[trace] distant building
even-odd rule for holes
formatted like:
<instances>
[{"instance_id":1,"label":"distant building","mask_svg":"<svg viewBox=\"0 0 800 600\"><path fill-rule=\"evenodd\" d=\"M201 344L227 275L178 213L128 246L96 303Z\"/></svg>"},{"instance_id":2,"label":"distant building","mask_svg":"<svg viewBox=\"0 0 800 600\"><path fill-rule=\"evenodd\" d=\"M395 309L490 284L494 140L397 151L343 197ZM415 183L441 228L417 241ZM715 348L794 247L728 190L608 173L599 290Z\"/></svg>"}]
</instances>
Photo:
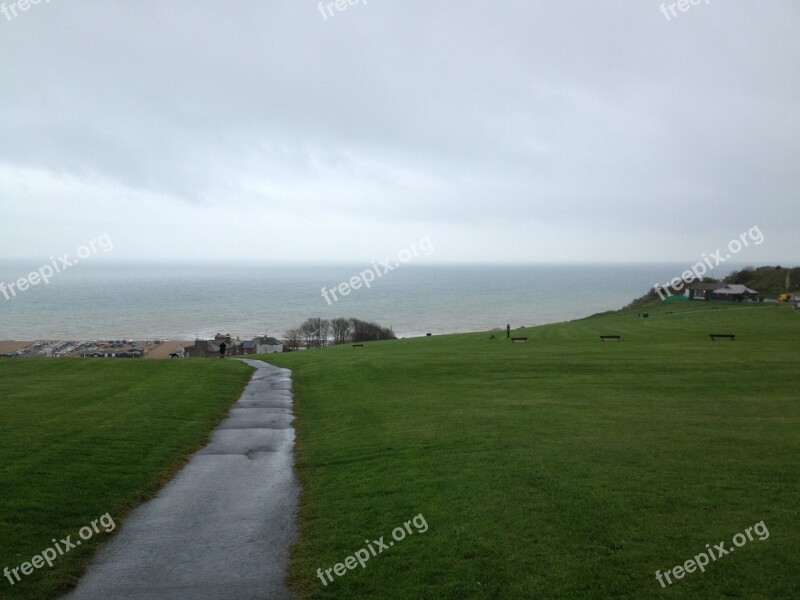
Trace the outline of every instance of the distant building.
<instances>
[{"instance_id":1,"label":"distant building","mask_svg":"<svg viewBox=\"0 0 800 600\"><path fill-rule=\"evenodd\" d=\"M759 293L741 284L729 284L715 290L711 294L711 300L725 300L742 301L757 300Z\"/></svg>"},{"instance_id":2,"label":"distant building","mask_svg":"<svg viewBox=\"0 0 800 600\"><path fill-rule=\"evenodd\" d=\"M283 343L279 340L273 337L266 336L262 336L243 343L244 354L265 354L283 352Z\"/></svg>"},{"instance_id":3,"label":"distant building","mask_svg":"<svg viewBox=\"0 0 800 600\"><path fill-rule=\"evenodd\" d=\"M107 349L91 349L80 353L80 357L101 358L142 358L143 354L143 349L135 347L126 350L110 351Z\"/></svg>"},{"instance_id":4,"label":"distant building","mask_svg":"<svg viewBox=\"0 0 800 600\"><path fill-rule=\"evenodd\" d=\"M724 284L721 282L709 282L707 283L696 283L686 286L686 294L690 300L715 300L742 301L754 301L758 300L759 292L741 284Z\"/></svg>"},{"instance_id":5,"label":"distant building","mask_svg":"<svg viewBox=\"0 0 800 600\"><path fill-rule=\"evenodd\" d=\"M237 338L233 338L229 335L217 334L213 340L206 340L196 339L194 345L185 348L186 356L192 357L219 357L220 345L223 341L226 345L226 356L234 356L264 354L283 352L283 343L274 337L262 336L243 342Z\"/></svg>"},{"instance_id":6,"label":"distant building","mask_svg":"<svg viewBox=\"0 0 800 600\"><path fill-rule=\"evenodd\" d=\"M283 352L283 343L279 340L273 337L263 336L261 338L257 338L253 341L258 341L261 347L261 353L278 353Z\"/></svg>"},{"instance_id":7,"label":"distant building","mask_svg":"<svg viewBox=\"0 0 800 600\"><path fill-rule=\"evenodd\" d=\"M245 354L243 344L239 339L234 339L228 334L225 335L217 334L214 340L206 340L196 339L194 345L186 348L185 351L187 356L205 358L218 357L220 353L220 345L224 342L226 345L225 356L236 356Z\"/></svg>"},{"instance_id":8,"label":"distant building","mask_svg":"<svg viewBox=\"0 0 800 600\"><path fill-rule=\"evenodd\" d=\"M723 286L722 282L716 281L717 282L699 283L693 283L686 286L686 294L690 300L709 300L713 291Z\"/></svg>"}]
</instances>

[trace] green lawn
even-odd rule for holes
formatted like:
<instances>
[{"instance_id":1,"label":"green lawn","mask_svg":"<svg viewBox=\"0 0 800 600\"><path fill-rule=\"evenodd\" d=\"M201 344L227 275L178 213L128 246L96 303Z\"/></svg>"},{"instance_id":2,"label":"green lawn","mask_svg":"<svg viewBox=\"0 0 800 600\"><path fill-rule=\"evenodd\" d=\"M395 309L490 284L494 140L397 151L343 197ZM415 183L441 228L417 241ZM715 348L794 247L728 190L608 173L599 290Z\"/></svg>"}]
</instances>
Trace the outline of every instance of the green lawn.
<instances>
[{"instance_id":1,"label":"green lawn","mask_svg":"<svg viewBox=\"0 0 800 600\"><path fill-rule=\"evenodd\" d=\"M131 508L148 498L182 465L189 454L206 442L210 431L240 394L252 370L240 361L158 361L83 359L7 359L0 362L0 569L17 567L68 535L76 542L79 530L107 512L117 525ZM77 578L89 557L109 535L102 531L56 560L52 569L45 566L12 587L4 575L0 581L0 598L53 598Z\"/></svg>"},{"instance_id":2,"label":"green lawn","mask_svg":"<svg viewBox=\"0 0 800 600\"><path fill-rule=\"evenodd\" d=\"M290 582L302 598L800 598L800 313L785 305L741 305L675 302L514 332L531 338L528 344L511 344L502 332L468 334L366 344L362 350L348 346L266 357L271 362L294 369L298 472L303 486L300 539L293 552ZM249 379L250 369L238 361L26 360L0 360L0 567L12 568L108 512L118 524L128 510L151 495L204 440ZM0 597L51 598L77 577L104 532L13 587L0 578ZM768 540L756 539L663 590L655 578L721 541L729 548L733 536L762 521L769 530ZM414 533L324 586L316 576L383 537L388 545L393 531L420 514L428 530L408 525ZM709 342L710 333L736 333L737 342ZM599 342L599 334L622 334L623 342Z\"/></svg>"},{"instance_id":3,"label":"green lawn","mask_svg":"<svg viewBox=\"0 0 800 600\"><path fill-rule=\"evenodd\" d=\"M799 598L800 586L800 314L786 306L658 302L648 307L515 332L530 337L529 344L511 344L501 332L421 338L269 356L268 361L294 369L298 439L298 471L303 487L301 510L302 537L294 549L290 581L303 598ZM654 574L681 564L721 541L729 548L733 536L764 520L770 535L764 542L757 538L662 590ZM412 535L324 586L315 571L329 569L382 535L388 543L393 529L421 513L430 529ZM711 333L736 333L736 342L709 341ZM623 342L600 342L598 334L622 334ZM647 309L650 319L636 316Z\"/></svg>"}]
</instances>

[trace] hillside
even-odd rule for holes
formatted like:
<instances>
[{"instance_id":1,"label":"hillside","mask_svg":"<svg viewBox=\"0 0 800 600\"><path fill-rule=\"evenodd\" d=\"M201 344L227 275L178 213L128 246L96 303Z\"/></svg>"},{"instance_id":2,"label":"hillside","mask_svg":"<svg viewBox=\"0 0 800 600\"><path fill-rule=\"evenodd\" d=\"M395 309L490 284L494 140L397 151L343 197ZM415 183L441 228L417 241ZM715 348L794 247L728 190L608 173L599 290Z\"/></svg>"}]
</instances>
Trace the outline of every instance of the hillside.
<instances>
[{"instance_id":1,"label":"hillside","mask_svg":"<svg viewBox=\"0 0 800 600\"><path fill-rule=\"evenodd\" d=\"M800 465L800 406L797 402L797 357L800 350L800 314L783 304L733 305L719 302L671 303L658 301L647 306L650 318L638 318L639 309L608 313L573 322L518 330L512 335L528 337L528 343L513 344L502 334L492 340L488 332L372 343L265 357L294 371L298 436L298 472L302 482L301 538L294 551L290 580L301 598L661 598L800 598L800 520L798 516ZM654 575L686 562L711 544L727 541L761 521L775 535L749 544L663 589ZM323 584L316 569L329 569L380 536L386 537L416 515L423 515L430 529L410 536L344 575ZM736 342L709 341L710 332L735 332ZM622 334L622 342L600 342L600 334Z\"/></svg>"},{"instance_id":2,"label":"hillside","mask_svg":"<svg viewBox=\"0 0 800 600\"><path fill-rule=\"evenodd\" d=\"M783 293L793 293L800 294L800 267L789 268L764 266L758 268L746 267L742 270L733 272L722 280L722 284L743 284L759 292L765 296L774 298ZM632 301L626 308L640 307L654 300L660 299L655 290L651 288L646 293ZM683 290L674 292L668 288L664 289L679 296L683 295ZM701 282L712 282L716 280L708 277L704 277Z\"/></svg>"},{"instance_id":3,"label":"hillside","mask_svg":"<svg viewBox=\"0 0 800 600\"><path fill-rule=\"evenodd\" d=\"M800 293L800 267L786 268L778 266L773 267L766 266L755 269L750 267L731 274L724 279L724 283L743 284L764 294L774 296L785 293Z\"/></svg>"},{"instance_id":4,"label":"hillside","mask_svg":"<svg viewBox=\"0 0 800 600\"><path fill-rule=\"evenodd\" d=\"M571 322L516 330L529 343L517 343L489 332L364 343L262 357L293 370L297 435L296 468L302 484L301 537L293 550L290 581L299 598L662 598L800 598L800 488L800 406L798 402L797 358L800 351L800 312L784 304L733 305L721 302L672 303L657 301L644 306L650 318L640 318L641 309L615 311ZM10 567L106 511L117 521L169 477L234 401L251 372L241 362L200 359L169 361L38 360L22 358L0 362L2 482L0 553ZM97 545L88 543L13 588L5 586L0 597L53 598L78 573ZM662 588L656 577L722 541L728 543L755 527L763 533L705 567ZM318 575L384 539L387 548L323 584ZM736 333L736 342L708 340L711 332ZM600 342L602 334L622 335L621 342Z\"/></svg>"}]
</instances>

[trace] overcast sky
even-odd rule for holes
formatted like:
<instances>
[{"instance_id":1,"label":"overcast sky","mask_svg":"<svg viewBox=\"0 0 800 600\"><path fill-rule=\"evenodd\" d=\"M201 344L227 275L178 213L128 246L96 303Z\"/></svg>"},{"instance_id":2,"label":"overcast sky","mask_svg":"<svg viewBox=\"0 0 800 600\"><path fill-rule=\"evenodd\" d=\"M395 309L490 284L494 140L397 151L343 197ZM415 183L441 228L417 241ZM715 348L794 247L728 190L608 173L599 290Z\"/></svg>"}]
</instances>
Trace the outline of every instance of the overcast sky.
<instances>
[{"instance_id":1,"label":"overcast sky","mask_svg":"<svg viewBox=\"0 0 800 600\"><path fill-rule=\"evenodd\" d=\"M800 4L795 0L703 2L682 12L649 0L566 1L370 0L339 9L310 0L209 1L135 1L45 0L0 18L0 257L35 258L61 254L107 232L119 260L229 259L363 262L392 255L427 235L434 245L436 262L579 262L694 261L757 225L765 242L745 249L736 259L745 264L800 263Z\"/></svg>"}]
</instances>

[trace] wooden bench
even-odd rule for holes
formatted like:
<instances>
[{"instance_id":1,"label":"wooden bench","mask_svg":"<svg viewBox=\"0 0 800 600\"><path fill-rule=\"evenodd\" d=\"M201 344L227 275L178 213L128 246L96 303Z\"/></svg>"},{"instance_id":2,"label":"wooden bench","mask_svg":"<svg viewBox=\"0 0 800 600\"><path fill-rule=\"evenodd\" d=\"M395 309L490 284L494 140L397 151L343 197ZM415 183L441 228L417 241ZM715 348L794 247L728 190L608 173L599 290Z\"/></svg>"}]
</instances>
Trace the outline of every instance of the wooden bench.
<instances>
[{"instance_id":1,"label":"wooden bench","mask_svg":"<svg viewBox=\"0 0 800 600\"><path fill-rule=\"evenodd\" d=\"M353 344L353 348L362 348L365 346L362 344Z\"/></svg>"},{"instance_id":2,"label":"wooden bench","mask_svg":"<svg viewBox=\"0 0 800 600\"><path fill-rule=\"evenodd\" d=\"M601 335L599 336L602 342L603 341L608 341L612 340L617 342L621 341L621 336L619 335Z\"/></svg>"},{"instance_id":3,"label":"wooden bench","mask_svg":"<svg viewBox=\"0 0 800 600\"><path fill-rule=\"evenodd\" d=\"M735 334L709 334L709 338L710 337L712 341L716 341L718 339L728 339L731 341L735 341Z\"/></svg>"},{"instance_id":4,"label":"wooden bench","mask_svg":"<svg viewBox=\"0 0 800 600\"><path fill-rule=\"evenodd\" d=\"M512 337L511 340L514 343L526 343L528 342L528 338L526 337Z\"/></svg>"}]
</instances>

